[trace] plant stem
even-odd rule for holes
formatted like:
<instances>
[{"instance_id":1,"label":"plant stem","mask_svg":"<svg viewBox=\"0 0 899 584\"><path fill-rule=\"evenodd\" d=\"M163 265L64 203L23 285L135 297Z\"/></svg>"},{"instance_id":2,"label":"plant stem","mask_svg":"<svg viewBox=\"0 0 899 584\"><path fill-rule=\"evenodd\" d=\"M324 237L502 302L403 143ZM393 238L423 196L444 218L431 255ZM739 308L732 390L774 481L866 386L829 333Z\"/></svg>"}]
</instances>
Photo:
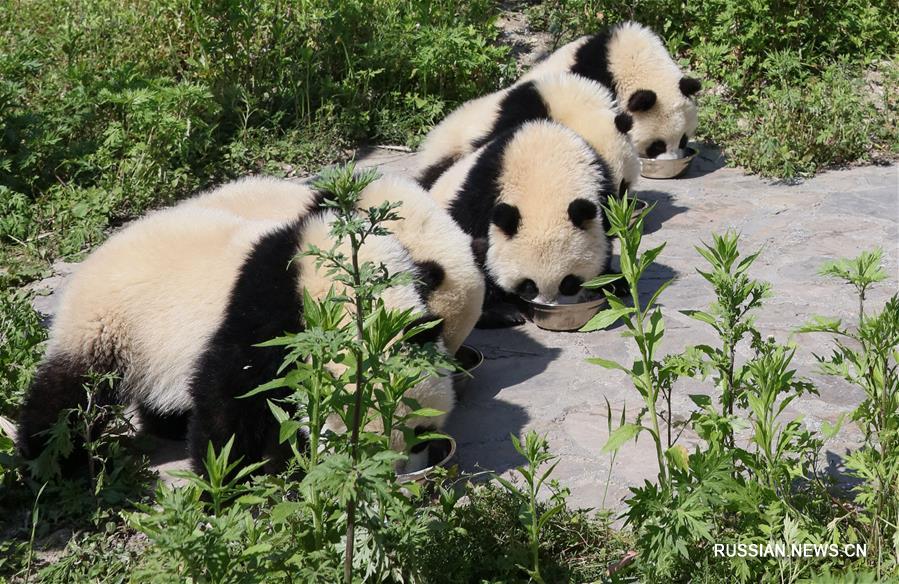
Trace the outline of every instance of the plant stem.
<instances>
[{"instance_id":1,"label":"plant stem","mask_svg":"<svg viewBox=\"0 0 899 584\"><path fill-rule=\"evenodd\" d=\"M364 331L364 300L362 296L358 252L360 244L355 235L350 234L353 277L356 330L358 346L354 349L356 361L355 384L355 397L353 417L353 426L351 430L351 457L354 468L358 461L358 446L363 400L364 383L362 346ZM344 583L348 584L352 583L352 568L354 548L355 518L355 494L348 502L347 511L346 551L344 566Z\"/></svg>"},{"instance_id":2,"label":"plant stem","mask_svg":"<svg viewBox=\"0 0 899 584\"><path fill-rule=\"evenodd\" d=\"M93 392L91 388L86 387L87 398L87 402L84 414L84 425L85 450L88 455L88 469L93 492L96 491L96 479L94 455L92 445L91 415L93 406Z\"/></svg>"},{"instance_id":3,"label":"plant stem","mask_svg":"<svg viewBox=\"0 0 899 584\"><path fill-rule=\"evenodd\" d=\"M646 337L643 322L644 312L639 301L638 281L631 281L630 286L633 305L636 309L637 327L641 340L638 344L643 364L643 376L647 395L646 403L649 411L654 434L653 434L658 460L660 480L664 485L668 486L667 472L661 442L661 437L656 410L656 402L658 395L658 389L652 384L651 367L651 359L646 348Z\"/></svg>"},{"instance_id":4,"label":"plant stem","mask_svg":"<svg viewBox=\"0 0 899 584\"><path fill-rule=\"evenodd\" d=\"M540 573L539 562L539 519L537 511L537 485L531 480L530 489L531 527L531 547L533 567L533 572L532 577L540 584L544 582ZM531 474L536 475L537 470L537 466L532 464Z\"/></svg>"},{"instance_id":5,"label":"plant stem","mask_svg":"<svg viewBox=\"0 0 899 584\"><path fill-rule=\"evenodd\" d=\"M310 470L318 465L319 451L319 444L321 428L320 415L321 385L321 367L314 367L319 372L312 381L312 405L310 419ZM317 549L322 545L323 528L321 502L318 490L313 484L310 494L310 501L313 512L313 535Z\"/></svg>"}]
</instances>

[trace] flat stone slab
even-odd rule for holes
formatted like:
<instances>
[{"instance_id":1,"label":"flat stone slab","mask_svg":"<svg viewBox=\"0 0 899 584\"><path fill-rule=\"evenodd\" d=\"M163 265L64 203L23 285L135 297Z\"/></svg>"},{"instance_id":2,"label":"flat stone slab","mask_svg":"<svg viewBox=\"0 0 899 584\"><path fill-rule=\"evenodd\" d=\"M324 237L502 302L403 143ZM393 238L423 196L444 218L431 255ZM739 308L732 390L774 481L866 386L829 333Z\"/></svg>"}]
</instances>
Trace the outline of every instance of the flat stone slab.
<instances>
[{"instance_id":1,"label":"flat stone slab","mask_svg":"<svg viewBox=\"0 0 899 584\"><path fill-rule=\"evenodd\" d=\"M876 245L884 249L889 280L875 287L867 305L876 310L899 286L899 168L869 166L825 173L795 186L771 183L726 167L714 150L704 150L684 177L671 180L642 180L636 187L637 195L657 205L647 220L645 247L668 243L656 266L651 267L640 291L644 300L667 279L675 280L659 299L667 326L662 352L676 352L692 344L715 342L710 327L681 315L680 310L705 308L713 298L709 285L694 271L704 263L693 247L730 228L741 232L743 253L763 249L753 268L752 276L772 283L773 294L757 317L761 332L787 342L795 328L815 314L835 316L854 321L858 303L850 288L816 274L824 260L853 256ZM547 435L553 452L561 459L554 476L571 489L573 506L600 507L608 480L607 508L620 509L628 486L656 477L655 451L648 436L622 447L610 472L610 456L599 452L608 437L605 398L610 401L616 425L623 407L631 421L643 404L625 375L588 364L585 359L594 355L629 363L638 355L632 341L621 337L621 327L592 333L563 333L544 331L530 323L510 330L475 330L468 342L484 352L486 359L450 419L448 430L458 441L457 463L467 472L488 469L507 474L523 460L513 449L509 434L521 435L532 429ZM813 355L829 351L827 335L802 335L795 339L799 345L794 362L801 374L810 376L820 389L820 395L799 398L788 408L787 416L803 416L806 426L818 429L823 420L833 421L862 401L861 392L838 380L816 376ZM376 149L361 153L359 164L409 175L414 171L414 154ZM862 436L850 425L825 446L827 464L838 470L847 451L859 445ZM674 419L687 419L693 406L687 394L713 392L711 385L682 379L676 387L672 407ZM168 447L160 460L162 471L186 466ZM35 307L46 314L53 312L55 294L48 294ZM696 439L684 434L679 441L690 449ZM61 274L48 284L55 289L65 277ZM745 359L749 352L741 346L740 357Z\"/></svg>"}]
</instances>

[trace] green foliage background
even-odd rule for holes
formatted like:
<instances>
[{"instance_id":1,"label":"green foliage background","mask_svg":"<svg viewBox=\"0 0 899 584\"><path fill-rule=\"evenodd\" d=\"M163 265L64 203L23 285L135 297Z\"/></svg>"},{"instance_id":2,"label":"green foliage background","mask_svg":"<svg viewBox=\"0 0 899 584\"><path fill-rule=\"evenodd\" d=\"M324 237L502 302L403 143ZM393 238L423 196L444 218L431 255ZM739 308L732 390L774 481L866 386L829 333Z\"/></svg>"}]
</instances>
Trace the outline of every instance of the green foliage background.
<instances>
[{"instance_id":1,"label":"green foliage background","mask_svg":"<svg viewBox=\"0 0 899 584\"><path fill-rule=\"evenodd\" d=\"M0 3L0 261L9 267L2 280L30 279L41 259L76 254L101 240L105 227L218 181L251 171L300 172L343 155L343 148L360 140L410 142L455 104L498 87L511 78L514 69L506 48L495 45L494 6L489 0L455 1L381 0L241 1L165 0L15 1Z\"/></svg>"}]
</instances>

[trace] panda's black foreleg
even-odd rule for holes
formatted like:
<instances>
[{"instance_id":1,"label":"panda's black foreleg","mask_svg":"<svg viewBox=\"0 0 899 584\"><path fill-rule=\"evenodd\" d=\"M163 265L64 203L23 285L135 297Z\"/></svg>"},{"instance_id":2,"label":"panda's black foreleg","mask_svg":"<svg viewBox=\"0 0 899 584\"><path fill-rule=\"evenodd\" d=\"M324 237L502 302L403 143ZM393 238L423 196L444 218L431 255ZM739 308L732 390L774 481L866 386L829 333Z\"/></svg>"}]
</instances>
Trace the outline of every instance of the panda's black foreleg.
<instances>
[{"instance_id":1,"label":"panda's black foreleg","mask_svg":"<svg viewBox=\"0 0 899 584\"><path fill-rule=\"evenodd\" d=\"M278 427L275 419L267 407L263 409L264 399L252 398L237 400L232 397L220 400L196 400L194 411L188 422L188 444L192 466L197 474L207 475L205 463L210 443L217 454L233 438L229 461L233 462L239 459L242 466L264 460L268 461L263 469L267 472L279 470L274 459L281 460L281 456L275 455L278 449L277 434Z\"/></svg>"},{"instance_id":2,"label":"panda's black foreleg","mask_svg":"<svg viewBox=\"0 0 899 584\"><path fill-rule=\"evenodd\" d=\"M481 316L476 325L479 329L488 329L505 328L524 324L526 320L519 307L514 301L515 299L506 293L498 286L488 279L486 287L485 299Z\"/></svg>"},{"instance_id":3,"label":"panda's black foreleg","mask_svg":"<svg viewBox=\"0 0 899 584\"><path fill-rule=\"evenodd\" d=\"M266 461L260 472L272 473L283 470L292 453L288 445L279 443L279 425L268 405L268 401L284 397L284 390L275 390L244 398L240 396L276 377L281 353L274 349L235 345L227 348L221 347L208 353L192 383L193 410L188 425L188 443L192 465L198 474L207 474L204 465L209 443L218 453L233 436L230 461L241 459L242 465Z\"/></svg>"},{"instance_id":4,"label":"panda's black foreleg","mask_svg":"<svg viewBox=\"0 0 899 584\"><path fill-rule=\"evenodd\" d=\"M20 412L18 420L17 441L25 459L34 459L42 454L52 438L46 433L56 425L64 411L80 407L86 409L88 402L88 366L79 358L60 352L45 359L38 368ZM83 473L86 468L87 456L83 442L76 436L72 436L72 453L55 461L62 475L68 477ZM105 406L114 402L113 390L103 383L99 389L92 397L94 406ZM106 420L98 417L91 421L91 434L95 436L104 430Z\"/></svg>"}]
</instances>

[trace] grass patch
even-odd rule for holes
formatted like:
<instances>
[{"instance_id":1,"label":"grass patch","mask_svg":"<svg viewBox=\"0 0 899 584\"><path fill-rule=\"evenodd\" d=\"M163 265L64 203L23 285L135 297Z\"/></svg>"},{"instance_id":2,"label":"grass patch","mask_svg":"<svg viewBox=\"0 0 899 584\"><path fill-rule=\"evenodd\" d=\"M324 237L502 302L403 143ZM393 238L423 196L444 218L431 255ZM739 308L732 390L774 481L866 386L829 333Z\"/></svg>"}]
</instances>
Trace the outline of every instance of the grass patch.
<instances>
[{"instance_id":1,"label":"grass patch","mask_svg":"<svg viewBox=\"0 0 899 584\"><path fill-rule=\"evenodd\" d=\"M347 146L362 140L412 142L455 104L497 88L512 78L514 67L506 48L495 45L494 4L485 0L465 2L405 0L315 0L296 5L274 1L206 3L188 0L66 2L6 2L0 6L0 176L0 263L8 267L0 279L7 284L33 279L39 267L59 256L72 258L101 241L108 227L216 182L251 172L304 174L324 163L340 159Z\"/></svg>"},{"instance_id":2,"label":"grass patch","mask_svg":"<svg viewBox=\"0 0 899 584\"><path fill-rule=\"evenodd\" d=\"M628 18L651 26L662 37L671 53L680 57L681 64L704 80L698 138L715 142L725 149L729 162L764 176L790 180L809 176L824 168L893 158L899 152L898 111L896 95L897 65L892 61L899 50L899 42L894 32L899 26L899 16L889 0L855 0L835 5L825 0L797 3L792 2L719 0L699 3L685 3L673 0L647 2L547 0L529 9L532 25L551 32L556 45Z\"/></svg>"},{"instance_id":3,"label":"grass patch","mask_svg":"<svg viewBox=\"0 0 899 584\"><path fill-rule=\"evenodd\" d=\"M21 403L34 371L43 351L43 342L46 338L46 331L43 327L37 314L32 308L29 301L30 297L26 292L9 289L0 292L0 415L10 417L14 415Z\"/></svg>"}]
</instances>

